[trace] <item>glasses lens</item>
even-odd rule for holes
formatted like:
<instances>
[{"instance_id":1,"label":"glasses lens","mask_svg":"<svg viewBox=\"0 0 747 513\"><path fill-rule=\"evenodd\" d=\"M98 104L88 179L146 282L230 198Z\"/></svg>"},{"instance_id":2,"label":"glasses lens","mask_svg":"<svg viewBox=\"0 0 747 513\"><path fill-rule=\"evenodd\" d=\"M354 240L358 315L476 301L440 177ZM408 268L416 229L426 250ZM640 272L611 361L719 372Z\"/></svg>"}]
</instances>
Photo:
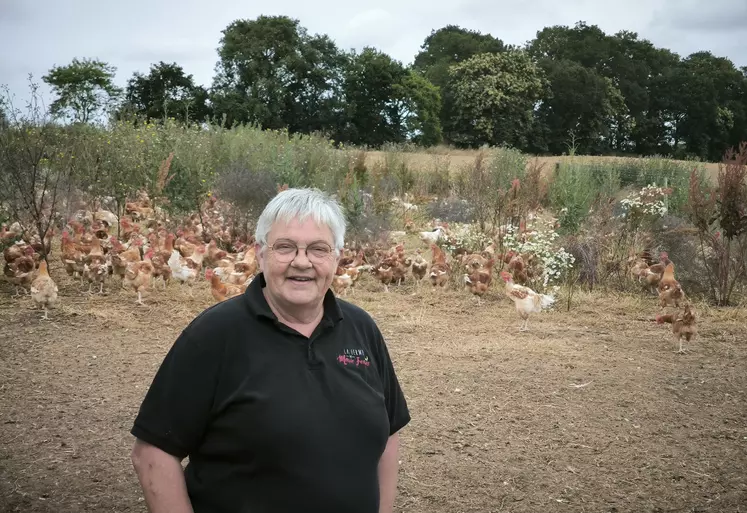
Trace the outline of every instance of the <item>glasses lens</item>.
<instances>
[{"instance_id":1,"label":"glasses lens","mask_svg":"<svg viewBox=\"0 0 747 513\"><path fill-rule=\"evenodd\" d=\"M275 244L272 248L273 253L278 261L285 263L292 261L297 256L298 248L294 243L283 241ZM315 243L306 247L306 255L309 260L316 263L320 263L326 260L331 256L333 251L331 247L324 243Z\"/></svg>"}]
</instances>

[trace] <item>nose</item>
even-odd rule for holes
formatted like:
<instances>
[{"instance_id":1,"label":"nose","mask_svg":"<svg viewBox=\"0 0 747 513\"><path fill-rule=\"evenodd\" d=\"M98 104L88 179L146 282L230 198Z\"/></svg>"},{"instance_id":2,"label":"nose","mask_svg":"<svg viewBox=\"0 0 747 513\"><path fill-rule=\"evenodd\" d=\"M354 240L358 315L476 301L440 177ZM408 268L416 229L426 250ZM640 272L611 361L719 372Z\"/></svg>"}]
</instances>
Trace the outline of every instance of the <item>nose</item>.
<instances>
[{"instance_id":1,"label":"nose","mask_svg":"<svg viewBox=\"0 0 747 513\"><path fill-rule=\"evenodd\" d=\"M312 267L312 265L306 253L306 248L297 248L296 255L291 262L291 264L293 267L305 269Z\"/></svg>"}]
</instances>

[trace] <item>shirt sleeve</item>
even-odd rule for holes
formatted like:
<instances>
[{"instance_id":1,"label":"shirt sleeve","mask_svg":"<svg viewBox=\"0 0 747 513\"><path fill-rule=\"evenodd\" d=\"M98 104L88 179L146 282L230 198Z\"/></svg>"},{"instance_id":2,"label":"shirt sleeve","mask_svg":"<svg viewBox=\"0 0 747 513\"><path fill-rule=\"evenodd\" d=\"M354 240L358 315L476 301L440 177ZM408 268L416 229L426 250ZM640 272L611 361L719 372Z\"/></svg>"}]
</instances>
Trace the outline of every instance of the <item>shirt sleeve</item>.
<instances>
[{"instance_id":1,"label":"shirt sleeve","mask_svg":"<svg viewBox=\"0 0 747 513\"><path fill-rule=\"evenodd\" d=\"M191 334L188 327L177 339L165 357L152 382L141 405L131 430L134 436L172 455L182 459L189 455L199 444L209 420L220 370L221 354L220 344L207 338Z\"/></svg>"},{"instance_id":2,"label":"shirt sleeve","mask_svg":"<svg viewBox=\"0 0 747 513\"><path fill-rule=\"evenodd\" d=\"M390 436L394 434L410 422L411 418L408 406L397 376L384 339L382 334L378 332L379 371L384 390L384 396L390 424Z\"/></svg>"}]
</instances>

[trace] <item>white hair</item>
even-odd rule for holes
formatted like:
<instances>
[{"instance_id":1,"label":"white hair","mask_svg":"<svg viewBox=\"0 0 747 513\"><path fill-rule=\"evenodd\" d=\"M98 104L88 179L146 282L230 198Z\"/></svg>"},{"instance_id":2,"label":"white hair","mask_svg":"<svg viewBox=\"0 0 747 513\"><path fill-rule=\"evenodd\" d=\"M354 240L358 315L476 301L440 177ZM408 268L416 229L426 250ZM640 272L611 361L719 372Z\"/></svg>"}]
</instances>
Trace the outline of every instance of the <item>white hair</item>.
<instances>
[{"instance_id":1,"label":"white hair","mask_svg":"<svg viewBox=\"0 0 747 513\"><path fill-rule=\"evenodd\" d=\"M267 245L267 235L275 222L282 220L288 222L296 217L302 223L309 215L319 226L326 226L331 230L335 249L338 253L343 249L346 226L346 221L341 206L334 200L318 189L312 188L290 188L280 192L268 203L258 219L255 231L255 241L262 245Z\"/></svg>"}]
</instances>

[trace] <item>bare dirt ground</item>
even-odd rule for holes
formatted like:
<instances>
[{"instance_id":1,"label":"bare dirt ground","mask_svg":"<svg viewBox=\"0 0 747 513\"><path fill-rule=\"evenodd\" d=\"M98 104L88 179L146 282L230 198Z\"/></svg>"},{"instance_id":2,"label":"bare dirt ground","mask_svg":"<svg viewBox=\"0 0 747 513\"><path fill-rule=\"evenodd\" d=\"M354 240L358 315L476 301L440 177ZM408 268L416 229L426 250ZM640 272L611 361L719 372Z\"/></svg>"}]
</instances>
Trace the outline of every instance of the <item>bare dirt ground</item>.
<instances>
[{"instance_id":1,"label":"bare dirt ground","mask_svg":"<svg viewBox=\"0 0 747 513\"><path fill-rule=\"evenodd\" d=\"M580 295L569 313L562 307L530 319L529 333L518 333L519 318L496 284L480 306L469 294L453 290L444 293L404 286L387 294L367 275L350 300L369 309L385 332L414 419L404 430L397 512L730 512L747 511L747 315L743 309L713 309L698 305L700 336L686 347L691 351L679 356L667 328L651 322L657 307L655 298L606 294ZM54 262L51 275L59 280L62 301L44 322L27 297L13 300L9 286L0 283L0 512L146 512L129 459L131 422L158 365L177 335L193 316L213 302L206 283L201 281L193 299L176 285L146 299L147 307L136 306L133 293L116 291L104 296L86 297Z\"/></svg>"}]
</instances>

